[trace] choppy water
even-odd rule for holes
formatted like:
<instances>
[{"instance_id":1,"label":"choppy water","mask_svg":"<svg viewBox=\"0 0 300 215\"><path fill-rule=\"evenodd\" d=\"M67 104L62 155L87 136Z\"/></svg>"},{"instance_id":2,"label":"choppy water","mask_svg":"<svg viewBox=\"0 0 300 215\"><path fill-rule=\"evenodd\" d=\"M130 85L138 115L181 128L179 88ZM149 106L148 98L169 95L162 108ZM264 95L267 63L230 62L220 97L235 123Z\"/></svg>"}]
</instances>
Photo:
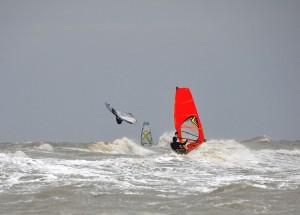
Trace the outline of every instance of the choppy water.
<instances>
[{"instance_id":1,"label":"choppy water","mask_svg":"<svg viewBox=\"0 0 300 215\"><path fill-rule=\"evenodd\" d=\"M83 143L59 143L43 142L21 143L0 143L0 214L226 214L300 214L300 142L294 141L272 141L265 136L244 141L232 140L210 140L197 149L187 155L178 155L172 152L168 144L171 139L170 135L164 133L157 146L146 148L125 137L111 142Z\"/></svg>"}]
</instances>

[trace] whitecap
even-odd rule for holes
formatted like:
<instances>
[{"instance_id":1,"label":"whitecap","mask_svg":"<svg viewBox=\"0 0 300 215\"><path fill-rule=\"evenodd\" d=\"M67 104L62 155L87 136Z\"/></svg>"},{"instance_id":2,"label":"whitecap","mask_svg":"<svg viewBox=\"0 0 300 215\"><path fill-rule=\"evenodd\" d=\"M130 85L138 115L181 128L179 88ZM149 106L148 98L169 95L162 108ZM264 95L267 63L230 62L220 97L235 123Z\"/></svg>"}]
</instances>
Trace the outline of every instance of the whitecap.
<instances>
[{"instance_id":1,"label":"whitecap","mask_svg":"<svg viewBox=\"0 0 300 215\"><path fill-rule=\"evenodd\" d=\"M51 145L47 143L41 143L43 144L38 145L40 146L34 147L40 150L51 152L54 150L52 145Z\"/></svg>"},{"instance_id":2,"label":"whitecap","mask_svg":"<svg viewBox=\"0 0 300 215\"><path fill-rule=\"evenodd\" d=\"M96 142L98 143L88 145L88 149L89 149L94 152L99 152L113 154L129 154L144 155L151 154L154 152L149 149L147 149L137 144L132 140L129 139L125 137L122 137L124 138L114 140L113 142Z\"/></svg>"}]
</instances>

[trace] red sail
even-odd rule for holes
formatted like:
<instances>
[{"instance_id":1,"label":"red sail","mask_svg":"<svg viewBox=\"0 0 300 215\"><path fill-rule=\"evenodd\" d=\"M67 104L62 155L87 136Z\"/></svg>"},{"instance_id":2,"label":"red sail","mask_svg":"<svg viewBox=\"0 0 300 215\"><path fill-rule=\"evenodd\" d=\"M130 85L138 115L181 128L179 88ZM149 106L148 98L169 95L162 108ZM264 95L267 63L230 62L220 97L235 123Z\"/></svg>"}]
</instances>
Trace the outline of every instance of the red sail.
<instances>
[{"instance_id":1,"label":"red sail","mask_svg":"<svg viewBox=\"0 0 300 215\"><path fill-rule=\"evenodd\" d=\"M189 88L178 88L177 86L176 91L174 107L174 118L175 128L178 133L178 137L181 143L188 141L185 146L188 152L194 149L200 145L205 141L203 129L192 95Z\"/></svg>"}]
</instances>

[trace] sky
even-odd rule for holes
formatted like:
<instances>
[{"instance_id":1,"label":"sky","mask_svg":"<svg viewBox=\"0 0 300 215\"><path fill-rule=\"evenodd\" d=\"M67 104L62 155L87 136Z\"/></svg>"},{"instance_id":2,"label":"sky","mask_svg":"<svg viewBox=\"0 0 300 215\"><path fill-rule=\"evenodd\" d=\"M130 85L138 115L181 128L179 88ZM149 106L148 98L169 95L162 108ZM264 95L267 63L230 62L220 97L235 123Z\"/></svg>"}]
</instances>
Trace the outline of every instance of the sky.
<instances>
[{"instance_id":1,"label":"sky","mask_svg":"<svg viewBox=\"0 0 300 215\"><path fill-rule=\"evenodd\" d=\"M205 132L207 139L230 138L234 139L249 138L265 134L275 139L300 139L300 12L300 1L292 0L247 0L168 1L164 0L150 1L84 1L72 0L34 1L0 0L0 141L30 141L37 140L87 142L103 140L108 141L127 136L138 141L143 121L150 121L155 140L165 132L174 131L173 114L175 86L187 87L191 89ZM106 109L104 102L108 102L118 109L133 113L139 122L135 125L123 124L117 125L113 116Z\"/></svg>"}]
</instances>

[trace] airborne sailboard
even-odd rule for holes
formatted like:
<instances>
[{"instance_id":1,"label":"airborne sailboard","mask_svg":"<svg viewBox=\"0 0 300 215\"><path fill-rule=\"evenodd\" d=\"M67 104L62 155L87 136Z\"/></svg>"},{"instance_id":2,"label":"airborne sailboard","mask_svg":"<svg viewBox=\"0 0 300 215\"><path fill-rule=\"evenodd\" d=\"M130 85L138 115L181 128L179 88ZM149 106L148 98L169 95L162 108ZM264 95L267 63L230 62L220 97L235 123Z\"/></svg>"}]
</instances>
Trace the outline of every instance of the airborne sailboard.
<instances>
[{"instance_id":1,"label":"airborne sailboard","mask_svg":"<svg viewBox=\"0 0 300 215\"><path fill-rule=\"evenodd\" d=\"M153 145L156 143L153 140L149 122L144 122L143 125L141 132L141 145Z\"/></svg>"},{"instance_id":2,"label":"airborne sailboard","mask_svg":"<svg viewBox=\"0 0 300 215\"><path fill-rule=\"evenodd\" d=\"M205 140L203 128L201 123L200 118L197 112L196 106L193 99L191 92L189 88L181 88L177 87L176 90L174 106L174 120L175 128L177 132L178 138L181 143L186 143L184 146L185 151L180 153L186 154L193 150L202 144Z\"/></svg>"},{"instance_id":3,"label":"airborne sailboard","mask_svg":"<svg viewBox=\"0 0 300 215\"><path fill-rule=\"evenodd\" d=\"M124 121L130 124L135 124L137 121L134 116L130 113L122 112L124 111L117 110L110 105L109 103L105 103L105 104L107 108L111 113L115 115L116 119L116 121L119 125L120 124Z\"/></svg>"}]
</instances>

